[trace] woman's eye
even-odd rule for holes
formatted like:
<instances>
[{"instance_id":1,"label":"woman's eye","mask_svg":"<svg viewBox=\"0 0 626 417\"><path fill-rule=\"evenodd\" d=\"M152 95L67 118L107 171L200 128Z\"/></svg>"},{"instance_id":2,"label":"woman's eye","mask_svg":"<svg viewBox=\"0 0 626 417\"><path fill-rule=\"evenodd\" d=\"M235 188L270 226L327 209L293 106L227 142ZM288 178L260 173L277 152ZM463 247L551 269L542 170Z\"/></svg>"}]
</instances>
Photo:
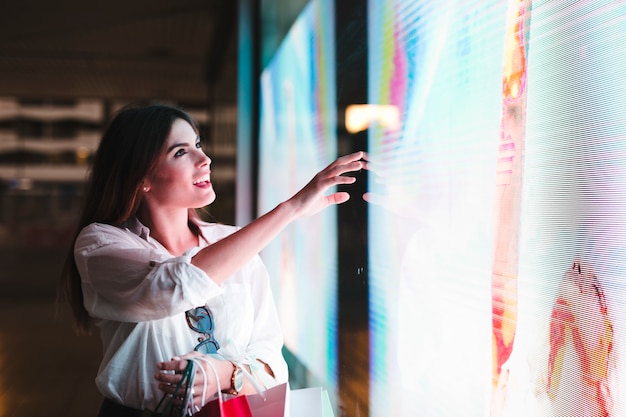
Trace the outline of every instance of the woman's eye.
<instances>
[{"instance_id":1,"label":"woman's eye","mask_svg":"<svg viewBox=\"0 0 626 417\"><path fill-rule=\"evenodd\" d=\"M175 157L179 157L182 156L187 152L183 149L179 149L174 155Z\"/></svg>"},{"instance_id":2,"label":"woman's eye","mask_svg":"<svg viewBox=\"0 0 626 417\"><path fill-rule=\"evenodd\" d=\"M201 149L202 147L201 142L196 142L196 147L197 149Z\"/></svg>"}]
</instances>

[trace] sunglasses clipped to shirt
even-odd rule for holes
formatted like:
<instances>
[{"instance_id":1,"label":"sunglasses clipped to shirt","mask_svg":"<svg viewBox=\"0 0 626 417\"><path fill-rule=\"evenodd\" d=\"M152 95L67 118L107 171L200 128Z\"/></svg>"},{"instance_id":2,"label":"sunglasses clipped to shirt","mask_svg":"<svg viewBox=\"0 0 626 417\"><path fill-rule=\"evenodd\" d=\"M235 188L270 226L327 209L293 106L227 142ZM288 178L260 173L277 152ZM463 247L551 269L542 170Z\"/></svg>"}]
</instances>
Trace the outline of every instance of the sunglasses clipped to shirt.
<instances>
[{"instance_id":1,"label":"sunglasses clipped to shirt","mask_svg":"<svg viewBox=\"0 0 626 417\"><path fill-rule=\"evenodd\" d=\"M217 353L220 347L214 336L214 321L212 312L207 306L200 306L185 312L186 320L189 327L193 330L204 335L198 338L199 343L193 350L206 354Z\"/></svg>"}]
</instances>

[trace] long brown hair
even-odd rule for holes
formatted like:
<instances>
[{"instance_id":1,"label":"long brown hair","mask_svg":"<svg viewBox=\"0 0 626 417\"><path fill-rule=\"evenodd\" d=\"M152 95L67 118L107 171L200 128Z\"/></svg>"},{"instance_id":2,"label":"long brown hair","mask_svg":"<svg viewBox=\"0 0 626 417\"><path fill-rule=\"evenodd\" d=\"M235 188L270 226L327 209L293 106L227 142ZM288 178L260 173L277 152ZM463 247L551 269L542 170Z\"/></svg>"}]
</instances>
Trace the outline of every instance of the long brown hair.
<instances>
[{"instance_id":1,"label":"long brown hair","mask_svg":"<svg viewBox=\"0 0 626 417\"><path fill-rule=\"evenodd\" d=\"M110 122L95 154L87 186L83 211L65 261L58 286L57 301L59 309L66 302L69 306L73 317L75 328L78 333L90 333L92 325L92 320L84 306L81 280L74 257L74 245L80 231L89 224L97 222L115 225L119 225L135 215L141 202L140 191L144 178L154 169L175 121L181 119L187 121L198 134L198 128L192 118L181 109L164 105L154 104L140 107L130 106L121 109ZM192 221L197 218L191 209L189 226L193 232L199 234L199 227Z\"/></svg>"}]
</instances>

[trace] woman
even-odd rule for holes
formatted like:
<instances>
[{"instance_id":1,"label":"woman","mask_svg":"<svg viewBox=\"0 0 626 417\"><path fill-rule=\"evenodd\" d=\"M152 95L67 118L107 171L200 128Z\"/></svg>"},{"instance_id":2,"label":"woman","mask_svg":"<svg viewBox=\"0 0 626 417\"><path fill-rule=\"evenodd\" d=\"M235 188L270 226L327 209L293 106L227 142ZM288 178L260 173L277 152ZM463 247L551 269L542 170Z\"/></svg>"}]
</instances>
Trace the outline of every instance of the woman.
<instances>
[{"instance_id":1,"label":"woman","mask_svg":"<svg viewBox=\"0 0 626 417\"><path fill-rule=\"evenodd\" d=\"M192 119L180 109L161 105L122 109L111 122L95 155L78 234L67 258L60 288L61 297L69 302L78 330L87 332L94 323L99 329L103 344L103 358L95 382L105 399L99 416L138 416L145 410L154 410L164 393L173 394L189 356L207 353L218 372L221 386L234 395L254 392L250 382L241 377L241 365L266 387L287 381L287 366L281 354L282 337L269 285L268 273L257 254L289 223L301 217L315 214L330 205L343 203L350 197L345 191L324 195L331 186L354 183L354 178L343 174L367 168L362 151L341 157L320 172L295 195L243 228L202 222L194 210L211 204L216 198L210 179L210 159L202 150L197 129ZM194 388L194 407L201 407L201 376ZM217 392L215 381L210 380L204 394L209 398Z\"/></svg>"}]
</instances>

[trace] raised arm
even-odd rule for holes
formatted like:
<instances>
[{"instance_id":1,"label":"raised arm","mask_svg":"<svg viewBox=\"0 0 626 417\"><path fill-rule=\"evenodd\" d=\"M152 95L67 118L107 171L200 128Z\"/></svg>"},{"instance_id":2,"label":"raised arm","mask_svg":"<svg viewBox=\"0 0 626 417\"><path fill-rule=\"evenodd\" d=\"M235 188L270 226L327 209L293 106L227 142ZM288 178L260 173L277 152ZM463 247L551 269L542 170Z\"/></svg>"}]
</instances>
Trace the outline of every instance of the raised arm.
<instances>
[{"instance_id":1,"label":"raised arm","mask_svg":"<svg viewBox=\"0 0 626 417\"><path fill-rule=\"evenodd\" d=\"M289 199L281 203L275 208L252 222L235 233L203 249L192 259L192 263L205 271L212 280L219 284L235 272L254 255L258 253L278 235L288 224L299 218L316 214L328 206L343 203L351 197L345 192L336 192L329 195L324 194L333 186L355 183L355 178L344 174L368 168L364 152L356 152L337 159L320 172L304 187Z\"/></svg>"}]
</instances>

